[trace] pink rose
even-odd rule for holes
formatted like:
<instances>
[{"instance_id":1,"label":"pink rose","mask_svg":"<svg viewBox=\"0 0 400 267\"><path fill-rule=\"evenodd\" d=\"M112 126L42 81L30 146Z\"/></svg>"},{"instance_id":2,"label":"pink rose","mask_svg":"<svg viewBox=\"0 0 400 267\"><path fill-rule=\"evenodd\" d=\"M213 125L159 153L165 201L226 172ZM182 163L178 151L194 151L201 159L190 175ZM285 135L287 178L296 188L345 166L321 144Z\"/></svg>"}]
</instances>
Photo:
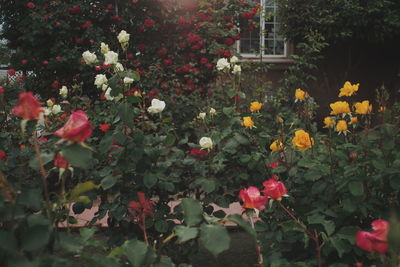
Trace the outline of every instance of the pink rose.
<instances>
[{"instance_id":1,"label":"pink rose","mask_svg":"<svg viewBox=\"0 0 400 267\"><path fill-rule=\"evenodd\" d=\"M56 131L54 134L66 140L77 142L83 142L90 137L93 130L93 126L88 120L88 118L84 111L79 110L72 113L70 117L63 127Z\"/></svg>"}]
</instances>

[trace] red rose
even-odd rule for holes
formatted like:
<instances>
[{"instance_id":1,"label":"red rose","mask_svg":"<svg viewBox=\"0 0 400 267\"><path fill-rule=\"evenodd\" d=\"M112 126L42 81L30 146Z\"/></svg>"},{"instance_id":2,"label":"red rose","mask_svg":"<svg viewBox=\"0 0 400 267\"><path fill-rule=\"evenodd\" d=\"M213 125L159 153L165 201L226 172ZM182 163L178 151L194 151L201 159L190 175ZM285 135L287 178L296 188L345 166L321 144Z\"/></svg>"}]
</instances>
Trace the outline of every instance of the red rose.
<instances>
[{"instance_id":1,"label":"red rose","mask_svg":"<svg viewBox=\"0 0 400 267\"><path fill-rule=\"evenodd\" d=\"M62 59L62 57L58 56L55 58L57 61L61 61Z\"/></svg>"},{"instance_id":2,"label":"red rose","mask_svg":"<svg viewBox=\"0 0 400 267\"><path fill-rule=\"evenodd\" d=\"M68 9L69 13L72 14L77 14L81 12L81 9L79 5L75 6L71 8Z\"/></svg>"},{"instance_id":3,"label":"red rose","mask_svg":"<svg viewBox=\"0 0 400 267\"><path fill-rule=\"evenodd\" d=\"M241 15L242 19L245 20L253 19L255 15L255 12L251 11L253 12L246 12Z\"/></svg>"},{"instance_id":4,"label":"red rose","mask_svg":"<svg viewBox=\"0 0 400 267\"><path fill-rule=\"evenodd\" d=\"M134 3L138 3L140 1L138 0L133 0L130 2Z\"/></svg>"},{"instance_id":5,"label":"red rose","mask_svg":"<svg viewBox=\"0 0 400 267\"><path fill-rule=\"evenodd\" d=\"M243 208L263 210L265 207L265 205L268 200L268 198L260 195L260 192L258 188L253 186L251 186L246 189L244 189L240 190L239 195L238 197L244 202L243 204Z\"/></svg>"},{"instance_id":6,"label":"red rose","mask_svg":"<svg viewBox=\"0 0 400 267\"><path fill-rule=\"evenodd\" d=\"M33 9L37 6L32 2L28 2L27 5L28 8Z\"/></svg>"},{"instance_id":7,"label":"red rose","mask_svg":"<svg viewBox=\"0 0 400 267\"><path fill-rule=\"evenodd\" d=\"M208 153L208 151L203 149L197 148L192 148L190 151L189 156L190 156L199 160L203 160L206 156Z\"/></svg>"},{"instance_id":8,"label":"red rose","mask_svg":"<svg viewBox=\"0 0 400 267\"><path fill-rule=\"evenodd\" d=\"M113 9L115 7L111 4L108 4L106 8L109 9Z\"/></svg>"},{"instance_id":9,"label":"red rose","mask_svg":"<svg viewBox=\"0 0 400 267\"><path fill-rule=\"evenodd\" d=\"M60 168L67 169L69 167L69 163L68 162L61 154L62 153L57 153L54 158L54 165L56 168Z\"/></svg>"},{"instance_id":10,"label":"red rose","mask_svg":"<svg viewBox=\"0 0 400 267\"><path fill-rule=\"evenodd\" d=\"M130 52L127 56L128 59L134 59L134 55L131 53Z\"/></svg>"},{"instance_id":11,"label":"red rose","mask_svg":"<svg viewBox=\"0 0 400 267\"><path fill-rule=\"evenodd\" d=\"M201 39L199 35L194 35L190 33L189 32L187 40L191 43L200 41Z\"/></svg>"},{"instance_id":12,"label":"red rose","mask_svg":"<svg viewBox=\"0 0 400 267\"><path fill-rule=\"evenodd\" d=\"M371 252L376 252L384 254L388 251L389 247L387 237L388 233L390 229L390 226L388 222L384 220L374 220L371 225L374 232L358 231L356 235L356 244L362 249Z\"/></svg>"},{"instance_id":13,"label":"red rose","mask_svg":"<svg viewBox=\"0 0 400 267\"><path fill-rule=\"evenodd\" d=\"M230 38L225 38L224 42L225 42L226 45L231 46L235 43L234 39Z\"/></svg>"},{"instance_id":14,"label":"red rose","mask_svg":"<svg viewBox=\"0 0 400 267\"><path fill-rule=\"evenodd\" d=\"M40 114L42 110L40 102L36 99L32 92L27 92L23 93L19 93L19 102L17 106L16 106L12 109L12 113L16 116L21 118L24 120L33 120L38 119Z\"/></svg>"},{"instance_id":15,"label":"red rose","mask_svg":"<svg viewBox=\"0 0 400 267\"><path fill-rule=\"evenodd\" d=\"M48 65L50 63L46 60L45 60L41 63L44 65Z\"/></svg>"},{"instance_id":16,"label":"red rose","mask_svg":"<svg viewBox=\"0 0 400 267\"><path fill-rule=\"evenodd\" d=\"M164 59L163 62L163 64L167 66L172 65L173 61L170 59Z\"/></svg>"},{"instance_id":17,"label":"red rose","mask_svg":"<svg viewBox=\"0 0 400 267\"><path fill-rule=\"evenodd\" d=\"M21 62L23 65L27 64L28 62L28 60L26 59L22 59Z\"/></svg>"},{"instance_id":18,"label":"red rose","mask_svg":"<svg viewBox=\"0 0 400 267\"><path fill-rule=\"evenodd\" d=\"M146 46L145 44L139 44L138 47L139 50L141 51L145 50Z\"/></svg>"},{"instance_id":19,"label":"red rose","mask_svg":"<svg viewBox=\"0 0 400 267\"><path fill-rule=\"evenodd\" d=\"M99 127L102 132L107 132L109 129L111 125L109 124L101 124Z\"/></svg>"},{"instance_id":20,"label":"red rose","mask_svg":"<svg viewBox=\"0 0 400 267\"><path fill-rule=\"evenodd\" d=\"M84 142L88 138L89 138L92 132L93 128L92 124L88 120L88 118L84 111L80 110L71 113L70 117L63 127L56 131L54 134L66 140L77 142Z\"/></svg>"},{"instance_id":21,"label":"red rose","mask_svg":"<svg viewBox=\"0 0 400 267\"><path fill-rule=\"evenodd\" d=\"M131 201L128 205L128 211L129 211L131 215L135 216L136 215L143 215L154 216L153 206L154 202L147 199L146 200L145 194L142 192L137 192L137 194L139 201ZM134 213L136 212L137 214Z\"/></svg>"},{"instance_id":22,"label":"red rose","mask_svg":"<svg viewBox=\"0 0 400 267\"><path fill-rule=\"evenodd\" d=\"M208 63L208 59L203 57L203 58L200 59L200 63L203 64L203 65Z\"/></svg>"},{"instance_id":23,"label":"red rose","mask_svg":"<svg viewBox=\"0 0 400 267\"><path fill-rule=\"evenodd\" d=\"M279 162L271 162L273 163L269 163L267 166L273 169L279 167Z\"/></svg>"},{"instance_id":24,"label":"red rose","mask_svg":"<svg viewBox=\"0 0 400 267\"><path fill-rule=\"evenodd\" d=\"M7 160L7 156L4 150L0 150L0 160L4 160L3 161Z\"/></svg>"},{"instance_id":25,"label":"red rose","mask_svg":"<svg viewBox=\"0 0 400 267\"><path fill-rule=\"evenodd\" d=\"M112 16L111 19L119 22L123 21L123 18L120 17L116 15L114 16Z\"/></svg>"},{"instance_id":26,"label":"red rose","mask_svg":"<svg viewBox=\"0 0 400 267\"><path fill-rule=\"evenodd\" d=\"M0 86L0 95L3 94L4 94L4 88Z\"/></svg>"},{"instance_id":27,"label":"red rose","mask_svg":"<svg viewBox=\"0 0 400 267\"><path fill-rule=\"evenodd\" d=\"M155 23L154 20L150 19L145 19L144 21L144 25L149 28L153 27Z\"/></svg>"},{"instance_id":28,"label":"red rose","mask_svg":"<svg viewBox=\"0 0 400 267\"><path fill-rule=\"evenodd\" d=\"M231 57L231 53L229 49L227 49L226 51L225 49L224 56L227 57Z\"/></svg>"},{"instance_id":29,"label":"red rose","mask_svg":"<svg viewBox=\"0 0 400 267\"><path fill-rule=\"evenodd\" d=\"M82 29L85 29L89 27L93 24L91 21L88 21L83 24L81 26Z\"/></svg>"},{"instance_id":30,"label":"red rose","mask_svg":"<svg viewBox=\"0 0 400 267\"><path fill-rule=\"evenodd\" d=\"M59 86L59 82L60 81L56 80L52 83L51 87L54 89L57 89Z\"/></svg>"},{"instance_id":31,"label":"red rose","mask_svg":"<svg viewBox=\"0 0 400 267\"><path fill-rule=\"evenodd\" d=\"M97 66L99 65L95 66L95 69L96 71L100 71L101 70L101 66Z\"/></svg>"},{"instance_id":32,"label":"red rose","mask_svg":"<svg viewBox=\"0 0 400 267\"><path fill-rule=\"evenodd\" d=\"M263 182L264 189L263 193L264 191L265 196L269 197L275 200L281 200L282 198L282 196L286 195L287 191L286 187L285 186L282 182L278 182L274 179L268 179L270 180Z\"/></svg>"},{"instance_id":33,"label":"red rose","mask_svg":"<svg viewBox=\"0 0 400 267\"><path fill-rule=\"evenodd\" d=\"M157 55L161 57L166 55L168 51L168 49L164 47L160 49L156 52L157 54Z\"/></svg>"},{"instance_id":34,"label":"red rose","mask_svg":"<svg viewBox=\"0 0 400 267\"><path fill-rule=\"evenodd\" d=\"M13 76L17 73L16 72L14 69L8 69L7 72L8 75Z\"/></svg>"}]
</instances>

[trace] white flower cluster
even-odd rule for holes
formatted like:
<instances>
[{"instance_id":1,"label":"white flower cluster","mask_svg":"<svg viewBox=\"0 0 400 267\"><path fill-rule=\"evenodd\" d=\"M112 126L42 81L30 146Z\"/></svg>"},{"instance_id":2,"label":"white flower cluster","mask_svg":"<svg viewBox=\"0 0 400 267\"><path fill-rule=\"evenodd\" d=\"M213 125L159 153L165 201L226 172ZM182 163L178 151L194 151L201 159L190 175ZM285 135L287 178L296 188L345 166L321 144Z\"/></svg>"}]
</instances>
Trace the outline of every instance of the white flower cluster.
<instances>
[{"instance_id":1,"label":"white flower cluster","mask_svg":"<svg viewBox=\"0 0 400 267\"><path fill-rule=\"evenodd\" d=\"M47 107L44 108L44 115L46 116L50 116L48 115L53 114L55 115L61 112L62 112L61 106L57 104L54 103L53 100L49 99L46 101Z\"/></svg>"},{"instance_id":2,"label":"white flower cluster","mask_svg":"<svg viewBox=\"0 0 400 267\"><path fill-rule=\"evenodd\" d=\"M228 72L229 71L232 69L232 74L237 75L237 74L240 75L241 73L241 66L236 64L239 60L236 56L232 56L229 62L227 58L221 58L217 61L217 65L216 66L217 70L222 71Z\"/></svg>"}]
</instances>

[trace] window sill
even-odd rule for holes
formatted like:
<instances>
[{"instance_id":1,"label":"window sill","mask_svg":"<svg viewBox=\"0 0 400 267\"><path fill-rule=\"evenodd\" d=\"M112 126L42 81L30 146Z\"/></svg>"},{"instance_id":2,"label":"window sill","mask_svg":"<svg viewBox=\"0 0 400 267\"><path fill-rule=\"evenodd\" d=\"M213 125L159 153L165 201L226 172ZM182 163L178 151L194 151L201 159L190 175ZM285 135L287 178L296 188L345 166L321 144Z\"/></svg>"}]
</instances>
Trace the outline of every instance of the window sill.
<instances>
[{"instance_id":1,"label":"window sill","mask_svg":"<svg viewBox=\"0 0 400 267\"><path fill-rule=\"evenodd\" d=\"M258 63L262 62L260 63L283 64L289 64L293 63L293 59L285 57L274 57L276 58L266 57L261 58L259 57L245 57L241 59L240 58L240 62L247 63L252 63L250 62Z\"/></svg>"}]
</instances>

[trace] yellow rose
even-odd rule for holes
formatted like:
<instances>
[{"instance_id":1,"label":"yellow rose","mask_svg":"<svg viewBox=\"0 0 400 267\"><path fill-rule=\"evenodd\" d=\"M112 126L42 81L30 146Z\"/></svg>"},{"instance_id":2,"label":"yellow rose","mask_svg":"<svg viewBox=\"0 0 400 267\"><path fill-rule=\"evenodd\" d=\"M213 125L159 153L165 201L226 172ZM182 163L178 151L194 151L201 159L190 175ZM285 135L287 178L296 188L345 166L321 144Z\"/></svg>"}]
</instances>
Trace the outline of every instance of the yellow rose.
<instances>
[{"instance_id":1,"label":"yellow rose","mask_svg":"<svg viewBox=\"0 0 400 267\"><path fill-rule=\"evenodd\" d=\"M378 110L378 112L385 112L386 111L386 107L384 106L380 106Z\"/></svg>"},{"instance_id":2,"label":"yellow rose","mask_svg":"<svg viewBox=\"0 0 400 267\"><path fill-rule=\"evenodd\" d=\"M356 103L354 106L356 110L355 113L363 115L371 113L372 109L372 105L370 105L368 100L364 100L366 101Z\"/></svg>"},{"instance_id":3,"label":"yellow rose","mask_svg":"<svg viewBox=\"0 0 400 267\"><path fill-rule=\"evenodd\" d=\"M250 111L252 112L259 111L262 107L262 103L255 101L256 102L251 102L250 105Z\"/></svg>"},{"instance_id":4,"label":"yellow rose","mask_svg":"<svg viewBox=\"0 0 400 267\"><path fill-rule=\"evenodd\" d=\"M336 127L336 131L338 131L340 133L344 133L345 133L345 135L348 130L347 122L344 120L339 120L337 123Z\"/></svg>"},{"instance_id":5,"label":"yellow rose","mask_svg":"<svg viewBox=\"0 0 400 267\"><path fill-rule=\"evenodd\" d=\"M298 148L302 151L304 151L312 147L314 143L313 138L310 138L309 134L303 130L297 130L293 139L292 140L292 144Z\"/></svg>"},{"instance_id":6,"label":"yellow rose","mask_svg":"<svg viewBox=\"0 0 400 267\"><path fill-rule=\"evenodd\" d=\"M330 114L331 115L337 115L346 113L350 113L350 108L349 104L345 101L337 101L337 102L330 104L330 106L332 110Z\"/></svg>"},{"instance_id":7,"label":"yellow rose","mask_svg":"<svg viewBox=\"0 0 400 267\"><path fill-rule=\"evenodd\" d=\"M357 123L358 123L358 117L352 117L351 120L350 124L351 123L353 125Z\"/></svg>"},{"instance_id":8,"label":"yellow rose","mask_svg":"<svg viewBox=\"0 0 400 267\"><path fill-rule=\"evenodd\" d=\"M333 128L336 123L335 120L330 117L326 117L325 116L324 121L325 126L322 128L331 128L329 127Z\"/></svg>"},{"instance_id":9,"label":"yellow rose","mask_svg":"<svg viewBox=\"0 0 400 267\"><path fill-rule=\"evenodd\" d=\"M252 117L243 117L243 120L242 125L248 128L256 127L254 125L254 123L251 118Z\"/></svg>"},{"instance_id":10,"label":"yellow rose","mask_svg":"<svg viewBox=\"0 0 400 267\"><path fill-rule=\"evenodd\" d=\"M295 95L296 101L302 101L309 95L306 92L299 88L297 88L295 92Z\"/></svg>"},{"instance_id":11,"label":"yellow rose","mask_svg":"<svg viewBox=\"0 0 400 267\"><path fill-rule=\"evenodd\" d=\"M354 93L358 91L359 87L359 83L353 85L348 81L346 81L342 88L340 90L339 97L346 96L350 96L354 94Z\"/></svg>"},{"instance_id":12,"label":"yellow rose","mask_svg":"<svg viewBox=\"0 0 400 267\"><path fill-rule=\"evenodd\" d=\"M280 140L275 140L270 146L271 151L275 152L279 151L283 151L285 148L283 144Z\"/></svg>"}]
</instances>

